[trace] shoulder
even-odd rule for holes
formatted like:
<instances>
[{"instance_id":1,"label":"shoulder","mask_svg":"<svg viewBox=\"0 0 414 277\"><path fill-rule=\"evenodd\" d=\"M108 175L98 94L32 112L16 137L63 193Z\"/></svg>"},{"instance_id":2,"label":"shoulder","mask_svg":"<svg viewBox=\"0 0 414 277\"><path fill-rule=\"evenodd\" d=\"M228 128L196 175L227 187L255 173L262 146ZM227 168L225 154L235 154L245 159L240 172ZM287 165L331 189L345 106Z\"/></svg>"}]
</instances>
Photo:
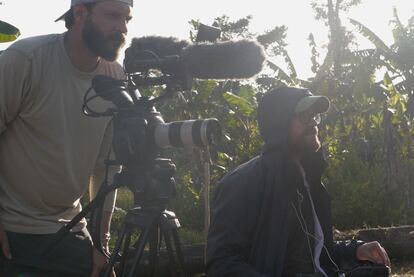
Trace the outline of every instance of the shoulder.
<instances>
[{"instance_id":1,"label":"shoulder","mask_svg":"<svg viewBox=\"0 0 414 277\"><path fill-rule=\"evenodd\" d=\"M229 186L233 187L234 186L241 187L246 185L251 186L255 183L259 183L261 178L263 169L262 164L262 156L256 156L250 160L238 166L221 179L218 186Z\"/></svg>"},{"instance_id":2,"label":"shoulder","mask_svg":"<svg viewBox=\"0 0 414 277\"><path fill-rule=\"evenodd\" d=\"M262 156L258 156L239 166L222 178L216 186L212 200L212 210L215 216L218 214L226 214L238 211L232 216L244 214L243 215L251 214L250 218L257 218L257 212L259 212L264 195L265 182L263 177Z\"/></svg>"},{"instance_id":3,"label":"shoulder","mask_svg":"<svg viewBox=\"0 0 414 277\"><path fill-rule=\"evenodd\" d=\"M53 46L58 44L59 43L59 39L62 34L49 34L47 35L35 36L22 39L19 40L14 43L8 47L5 51L5 52L10 51L15 51L19 52L28 57L33 57L35 52L36 52L40 49L42 49L45 47L53 47Z\"/></svg>"}]
</instances>

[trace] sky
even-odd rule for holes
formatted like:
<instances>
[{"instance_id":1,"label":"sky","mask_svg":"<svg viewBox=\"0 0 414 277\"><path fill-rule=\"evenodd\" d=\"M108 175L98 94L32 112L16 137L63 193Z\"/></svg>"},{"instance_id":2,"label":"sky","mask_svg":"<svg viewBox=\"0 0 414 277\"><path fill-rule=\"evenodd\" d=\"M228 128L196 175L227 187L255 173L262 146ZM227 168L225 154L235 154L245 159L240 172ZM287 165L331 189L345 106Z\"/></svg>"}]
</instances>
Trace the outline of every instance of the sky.
<instances>
[{"instance_id":1,"label":"sky","mask_svg":"<svg viewBox=\"0 0 414 277\"><path fill-rule=\"evenodd\" d=\"M190 28L189 21L196 18L206 25L211 25L215 18L224 15L229 16L232 21L249 15L253 16L250 31L260 33L278 26L285 25L288 29L287 34L288 52L292 59L300 78L306 78L310 76L310 51L307 39L310 33L314 34L317 43L320 47L327 43L327 27L320 22L315 20L310 0L256 0L252 1L238 0L135 0L132 12L133 18L129 25L129 29L127 47L131 38L147 35L171 36L188 40ZM12 24L20 29L21 33L19 39L40 34L60 33L65 31L64 22L54 22L55 19L69 9L70 0L0 0L0 19ZM405 25L408 19L414 14L414 0L362 0L362 4L354 8L347 14L342 14L342 22L352 30L353 26L348 23L347 18L354 18L369 28L389 45L393 42L391 30L389 23L393 16L392 8L396 7L401 20ZM359 36L360 48L368 48L373 46L365 39ZM4 49L11 43L0 43L0 50ZM123 55L119 59L122 63Z\"/></svg>"}]
</instances>

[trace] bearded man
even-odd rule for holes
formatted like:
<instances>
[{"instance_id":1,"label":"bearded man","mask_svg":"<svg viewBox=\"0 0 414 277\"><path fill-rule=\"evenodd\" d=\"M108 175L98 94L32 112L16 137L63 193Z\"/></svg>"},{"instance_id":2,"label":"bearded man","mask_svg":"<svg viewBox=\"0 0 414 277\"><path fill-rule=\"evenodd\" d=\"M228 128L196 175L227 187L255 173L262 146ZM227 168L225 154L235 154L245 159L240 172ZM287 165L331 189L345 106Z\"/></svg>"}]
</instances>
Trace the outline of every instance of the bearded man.
<instances>
[{"instance_id":1,"label":"bearded man","mask_svg":"<svg viewBox=\"0 0 414 277\"><path fill-rule=\"evenodd\" d=\"M104 178L105 168L104 161L110 149L112 138L110 118L91 118L82 114L83 96L90 86L93 77L102 74L121 79L126 78L122 67L115 61L121 48L124 44L133 0L72 0L70 10L56 20L64 19L68 31L61 34L52 34L22 39L13 44L0 55L0 264L0 276L98 276L107 262L106 258L92 246L85 219L81 220L47 256L42 255L44 248L54 238L54 233L81 211L80 199L89 187L90 197L94 198ZM102 244L108 246L110 224L115 198L114 193L105 200L102 224ZM105 109L109 103L97 98L94 104L96 109Z\"/></svg>"},{"instance_id":2,"label":"bearded man","mask_svg":"<svg viewBox=\"0 0 414 277\"><path fill-rule=\"evenodd\" d=\"M261 154L235 169L220 181L212 204L211 223L207 243L207 276L238 276L341 276L346 270L358 265L358 261L366 261L391 266L386 252L377 241L366 243L359 241L334 242L332 229L330 196L321 181L321 176L326 165L318 135L318 125L320 121L320 113L326 112L330 106L328 98L314 95L307 89L287 87L266 92L258 105L258 122L261 135L265 143L264 149Z\"/></svg>"}]
</instances>

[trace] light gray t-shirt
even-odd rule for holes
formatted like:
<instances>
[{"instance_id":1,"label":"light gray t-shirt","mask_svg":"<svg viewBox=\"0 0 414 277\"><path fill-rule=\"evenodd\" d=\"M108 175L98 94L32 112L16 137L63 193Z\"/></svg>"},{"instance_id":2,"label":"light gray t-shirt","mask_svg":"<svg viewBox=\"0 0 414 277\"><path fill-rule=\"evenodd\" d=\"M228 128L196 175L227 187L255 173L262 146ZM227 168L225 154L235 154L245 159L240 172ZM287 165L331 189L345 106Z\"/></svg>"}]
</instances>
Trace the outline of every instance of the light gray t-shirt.
<instances>
[{"instance_id":1,"label":"light gray t-shirt","mask_svg":"<svg viewBox=\"0 0 414 277\"><path fill-rule=\"evenodd\" d=\"M124 75L122 68L118 63L101 60L94 72L82 72L73 66L64 48L64 34L52 34L24 39L17 41L0 55L0 223L8 231L23 233L43 234L56 232L61 226L71 220L81 209L80 199L90 185L92 197L96 194L104 175L104 160L110 148L112 137L112 130L109 117L95 118L87 117L82 112L83 96L91 84L91 79L99 73L122 79ZM97 97L92 106L98 110L105 110L111 104ZM114 193L106 200L105 209L112 210L114 203ZM77 227L82 229L87 223L83 219Z\"/></svg>"}]
</instances>

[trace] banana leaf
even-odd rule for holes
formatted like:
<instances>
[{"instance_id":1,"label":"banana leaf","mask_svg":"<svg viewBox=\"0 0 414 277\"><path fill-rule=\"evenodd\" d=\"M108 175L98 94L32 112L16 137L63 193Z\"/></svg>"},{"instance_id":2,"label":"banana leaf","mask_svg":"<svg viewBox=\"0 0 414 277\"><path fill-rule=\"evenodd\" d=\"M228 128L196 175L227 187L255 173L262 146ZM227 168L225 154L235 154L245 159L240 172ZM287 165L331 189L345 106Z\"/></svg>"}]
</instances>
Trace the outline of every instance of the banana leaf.
<instances>
[{"instance_id":1,"label":"banana leaf","mask_svg":"<svg viewBox=\"0 0 414 277\"><path fill-rule=\"evenodd\" d=\"M0 42L10 42L15 40L20 36L20 32L19 29L10 24L0 20Z\"/></svg>"}]
</instances>

